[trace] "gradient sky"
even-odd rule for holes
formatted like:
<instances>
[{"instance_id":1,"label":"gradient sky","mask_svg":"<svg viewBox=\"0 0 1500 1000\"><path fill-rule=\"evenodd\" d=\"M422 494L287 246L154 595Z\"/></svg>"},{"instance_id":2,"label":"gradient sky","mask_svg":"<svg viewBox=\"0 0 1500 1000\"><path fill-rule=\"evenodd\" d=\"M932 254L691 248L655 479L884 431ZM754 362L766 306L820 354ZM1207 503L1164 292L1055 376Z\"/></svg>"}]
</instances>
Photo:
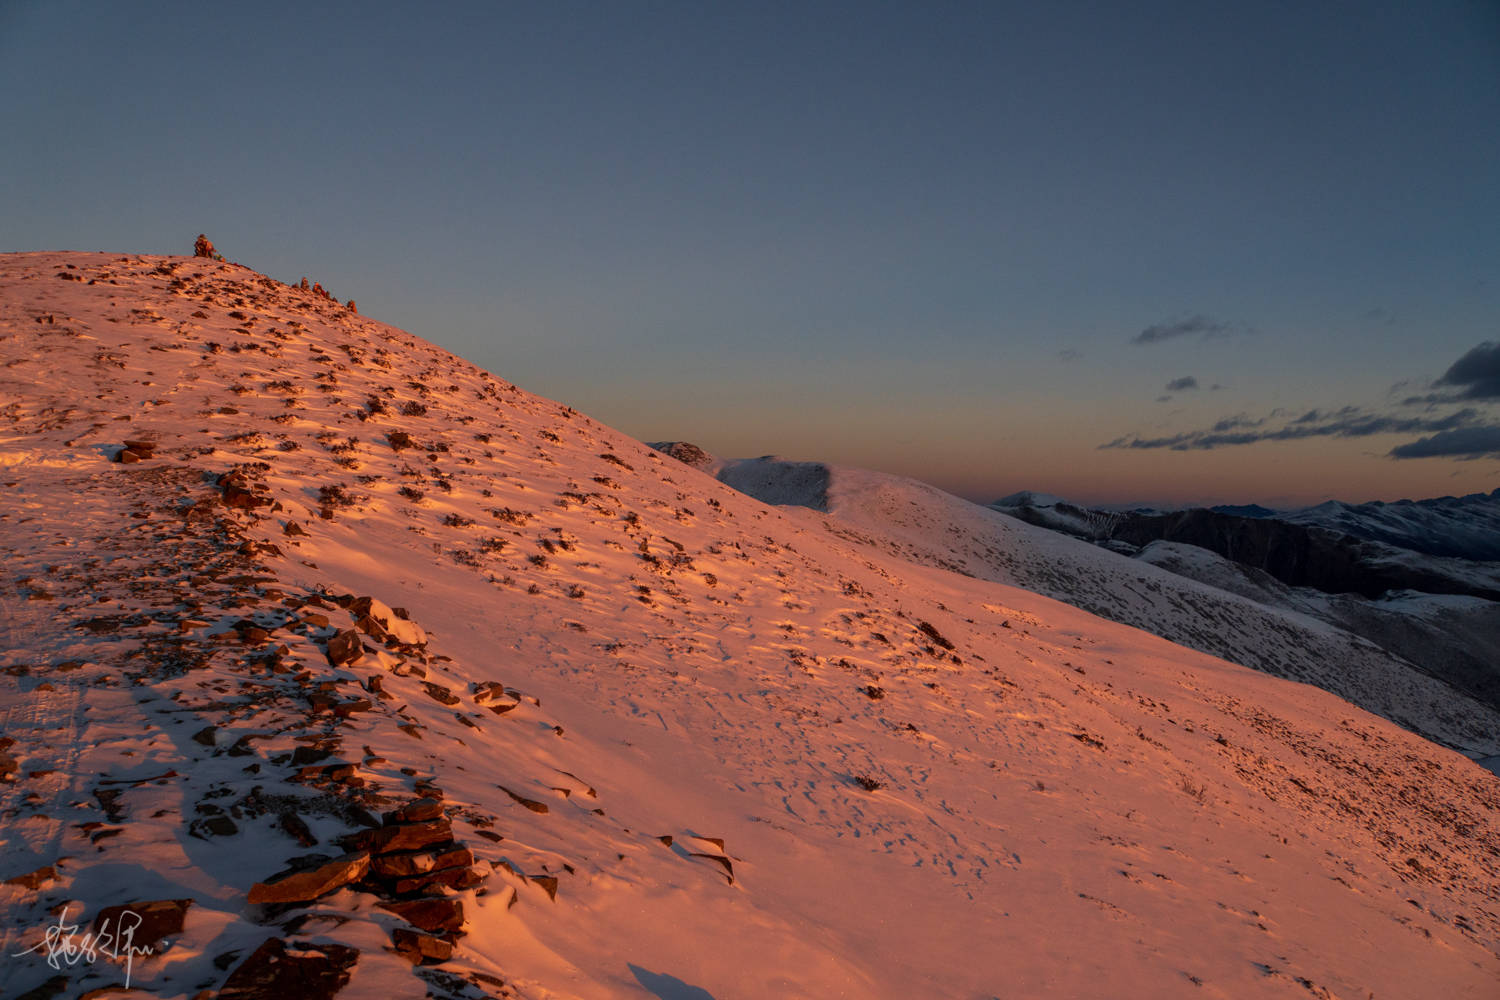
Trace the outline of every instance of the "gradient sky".
<instances>
[{"instance_id":1,"label":"gradient sky","mask_svg":"<svg viewBox=\"0 0 1500 1000\"><path fill-rule=\"evenodd\" d=\"M1294 503L1432 496L1500 487L1500 349L1500 244L1500 4L1490 2L986 3L105 4L0 1L0 250L65 249L187 253L200 230L229 258L287 281L309 276L370 315L421 335L528 389L559 399L644 440L686 439L727 457L774 453L908 473L979 501L1029 487L1088 501Z\"/></svg>"}]
</instances>

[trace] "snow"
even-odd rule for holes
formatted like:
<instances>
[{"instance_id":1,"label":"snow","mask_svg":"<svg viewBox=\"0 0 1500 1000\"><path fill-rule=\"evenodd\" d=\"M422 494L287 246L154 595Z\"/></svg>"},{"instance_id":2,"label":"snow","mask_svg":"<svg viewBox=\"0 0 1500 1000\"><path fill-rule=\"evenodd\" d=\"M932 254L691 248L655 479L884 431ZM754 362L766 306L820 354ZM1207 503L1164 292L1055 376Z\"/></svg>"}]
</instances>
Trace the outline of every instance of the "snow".
<instances>
[{"instance_id":1,"label":"snow","mask_svg":"<svg viewBox=\"0 0 1500 1000\"><path fill-rule=\"evenodd\" d=\"M183 932L162 955L136 958L131 984L157 997L195 997L269 934L361 951L344 996L709 997L1490 996L1500 967L1500 778L1324 691L1251 671L1013 585L1100 571L1098 594L1125 587L1141 615L1172 613L1184 601L1164 571L1078 556L1073 543L903 480L766 460L737 474L830 511L771 507L559 404L528 394L414 337L231 264L114 254L23 254L0 257L0 434L5 455L0 543L7 564L0 635L0 721L19 769L0 790L0 877L58 868L40 889L0 885L0 945L9 956L34 945L63 902L82 915L132 900L192 897ZM469 923L452 960L415 972L387 947L398 920L357 887L277 915L247 906L248 890L303 852L268 813L241 806L235 834L189 836L203 805L290 801L322 842L351 829L350 808L391 808L433 785L487 880L459 893ZM305 603L318 594L370 596L423 630L426 648L368 645L360 661L333 668L322 651L348 611ZM288 753L331 742L364 784L298 784ZM56 974L33 955L0 963L5 995L24 993ZM227 509L214 478L236 467L273 506ZM123 980L123 969L104 960L68 971L69 995ZM1231 594L1179 613L1233 629ZM126 439L155 438L155 457L130 466L108 461ZM343 719L315 707L327 695L373 703ZM490 712L476 685L503 683L510 712ZM250 618L273 634L264 647L239 638ZM1286 656L1318 634L1311 624L1283 641ZM285 644L283 674L261 657Z\"/></svg>"}]
</instances>

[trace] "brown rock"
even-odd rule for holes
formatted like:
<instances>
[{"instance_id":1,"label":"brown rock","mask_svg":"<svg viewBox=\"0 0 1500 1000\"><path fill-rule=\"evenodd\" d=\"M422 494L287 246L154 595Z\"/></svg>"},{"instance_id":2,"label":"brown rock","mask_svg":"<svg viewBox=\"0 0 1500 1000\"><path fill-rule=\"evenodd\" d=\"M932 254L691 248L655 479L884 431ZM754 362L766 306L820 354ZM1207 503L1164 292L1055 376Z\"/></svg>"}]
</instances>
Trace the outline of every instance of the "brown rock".
<instances>
[{"instance_id":1,"label":"brown rock","mask_svg":"<svg viewBox=\"0 0 1500 1000\"><path fill-rule=\"evenodd\" d=\"M394 810L386 812L383 817L385 823L389 825L398 823L421 822L437 819L443 816L441 801L430 798L415 799Z\"/></svg>"},{"instance_id":2,"label":"brown rock","mask_svg":"<svg viewBox=\"0 0 1500 1000\"><path fill-rule=\"evenodd\" d=\"M30 890L37 890L43 885L58 878L54 866L48 865L31 872L6 879L4 884L18 886Z\"/></svg>"},{"instance_id":3,"label":"brown rock","mask_svg":"<svg viewBox=\"0 0 1500 1000\"><path fill-rule=\"evenodd\" d=\"M454 950L452 944L442 939L405 928L395 928L392 933L395 950L414 964L443 962L451 958Z\"/></svg>"},{"instance_id":4,"label":"brown rock","mask_svg":"<svg viewBox=\"0 0 1500 1000\"><path fill-rule=\"evenodd\" d=\"M338 666L345 664L358 662L363 656L363 650L358 633L353 630L346 629L338 632L327 642L327 657L331 665Z\"/></svg>"},{"instance_id":5,"label":"brown rock","mask_svg":"<svg viewBox=\"0 0 1500 1000\"><path fill-rule=\"evenodd\" d=\"M357 630L379 641L384 641L388 634L385 628L370 615L366 614L359 617L355 624Z\"/></svg>"},{"instance_id":6,"label":"brown rock","mask_svg":"<svg viewBox=\"0 0 1500 1000\"><path fill-rule=\"evenodd\" d=\"M422 875L399 879L389 883L389 888L394 894L403 896L418 893L427 893L440 888L467 889L476 887L484 881L485 876L468 867L454 867L432 872Z\"/></svg>"},{"instance_id":7,"label":"brown rock","mask_svg":"<svg viewBox=\"0 0 1500 1000\"><path fill-rule=\"evenodd\" d=\"M460 699L451 692L447 687L431 682L423 682L424 689L429 696L444 705L456 705L460 703Z\"/></svg>"},{"instance_id":8,"label":"brown rock","mask_svg":"<svg viewBox=\"0 0 1500 1000\"><path fill-rule=\"evenodd\" d=\"M298 902L310 901L360 879L369 871L370 857L366 852L360 851L337 858L315 855L294 862L292 871L280 873L267 882L257 883L250 891L248 901L253 904Z\"/></svg>"},{"instance_id":9,"label":"brown rock","mask_svg":"<svg viewBox=\"0 0 1500 1000\"><path fill-rule=\"evenodd\" d=\"M381 908L393 913L420 929L433 933L449 933L461 930L464 923L463 901L450 897L431 897L405 901L390 901L380 903Z\"/></svg>"},{"instance_id":10,"label":"brown rock","mask_svg":"<svg viewBox=\"0 0 1500 1000\"><path fill-rule=\"evenodd\" d=\"M157 447L156 443L151 441L126 439L124 442L124 447L145 457L150 457L152 453Z\"/></svg>"},{"instance_id":11,"label":"brown rock","mask_svg":"<svg viewBox=\"0 0 1500 1000\"><path fill-rule=\"evenodd\" d=\"M290 950L287 941L270 937L234 970L218 993L218 1000L330 1000L349 982L350 972L360 954L356 949L336 944L314 944L302 941L293 942Z\"/></svg>"},{"instance_id":12,"label":"brown rock","mask_svg":"<svg viewBox=\"0 0 1500 1000\"><path fill-rule=\"evenodd\" d=\"M109 934L117 948L122 950L126 947L151 947L164 939L180 934L183 930L186 913L194 901L190 899L170 899L126 904L107 907L99 911L92 924L95 934Z\"/></svg>"},{"instance_id":13,"label":"brown rock","mask_svg":"<svg viewBox=\"0 0 1500 1000\"><path fill-rule=\"evenodd\" d=\"M373 858L371 869L375 875L385 878L407 877L427 874L439 870L456 867L466 867L473 864L473 854L468 848L455 843L436 847L421 851L387 853Z\"/></svg>"},{"instance_id":14,"label":"brown rock","mask_svg":"<svg viewBox=\"0 0 1500 1000\"><path fill-rule=\"evenodd\" d=\"M447 818L438 820L414 823L389 825L348 835L340 840L348 849L367 850L373 854L381 855L403 851L421 850L453 841L451 825Z\"/></svg>"}]
</instances>

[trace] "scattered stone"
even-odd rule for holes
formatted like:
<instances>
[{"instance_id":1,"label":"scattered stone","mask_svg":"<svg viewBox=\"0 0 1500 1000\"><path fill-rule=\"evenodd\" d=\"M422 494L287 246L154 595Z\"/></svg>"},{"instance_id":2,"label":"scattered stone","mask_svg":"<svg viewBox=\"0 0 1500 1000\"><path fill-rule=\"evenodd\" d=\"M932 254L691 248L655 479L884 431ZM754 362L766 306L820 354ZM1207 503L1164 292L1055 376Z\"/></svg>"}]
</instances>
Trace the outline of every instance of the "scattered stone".
<instances>
[{"instance_id":1,"label":"scattered stone","mask_svg":"<svg viewBox=\"0 0 1500 1000\"><path fill-rule=\"evenodd\" d=\"M559 880L554 876L533 876L530 880L542 888L548 895L550 899L555 900L558 890Z\"/></svg>"},{"instance_id":2,"label":"scattered stone","mask_svg":"<svg viewBox=\"0 0 1500 1000\"><path fill-rule=\"evenodd\" d=\"M430 897L420 899L400 901L386 901L379 904L381 908L393 913L419 929L437 934L459 932L464 924L464 914L462 900L451 897Z\"/></svg>"},{"instance_id":3,"label":"scattered stone","mask_svg":"<svg viewBox=\"0 0 1500 1000\"><path fill-rule=\"evenodd\" d=\"M358 960L359 950L336 944L313 944L305 941L287 942L279 938L269 938L235 969L218 993L217 1000L331 1000L349 981L350 971Z\"/></svg>"},{"instance_id":4,"label":"scattered stone","mask_svg":"<svg viewBox=\"0 0 1500 1000\"><path fill-rule=\"evenodd\" d=\"M363 878L370 868L370 855L362 850L336 858L325 855L312 855L294 860L290 869L274 876L267 882L258 883L250 890L248 901L252 904L308 902Z\"/></svg>"},{"instance_id":5,"label":"scattered stone","mask_svg":"<svg viewBox=\"0 0 1500 1000\"><path fill-rule=\"evenodd\" d=\"M163 940L182 933L187 912L193 903L193 899L170 899L132 903L106 907L100 910L94 919L93 927L95 934L108 933L122 950L126 946L135 948L154 947Z\"/></svg>"},{"instance_id":6,"label":"scattered stone","mask_svg":"<svg viewBox=\"0 0 1500 1000\"><path fill-rule=\"evenodd\" d=\"M396 951L415 965L427 962L436 963L446 961L452 957L454 948L452 944L440 938L405 928L396 928L391 932Z\"/></svg>"},{"instance_id":7,"label":"scattered stone","mask_svg":"<svg viewBox=\"0 0 1500 1000\"><path fill-rule=\"evenodd\" d=\"M346 629L338 632L327 642L327 657L331 665L336 666L358 662L363 656L363 649L357 632L351 629Z\"/></svg>"},{"instance_id":8,"label":"scattered stone","mask_svg":"<svg viewBox=\"0 0 1500 1000\"><path fill-rule=\"evenodd\" d=\"M460 699L456 696L445 686L431 682L423 681L423 688L430 697L442 704L450 706L460 704Z\"/></svg>"},{"instance_id":9,"label":"scattered stone","mask_svg":"<svg viewBox=\"0 0 1500 1000\"><path fill-rule=\"evenodd\" d=\"M420 850L452 842L451 824L445 817L438 820L390 825L371 830L362 831L342 837L340 842L350 850L367 850L374 854L389 854L394 852Z\"/></svg>"},{"instance_id":10,"label":"scattered stone","mask_svg":"<svg viewBox=\"0 0 1500 1000\"><path fill-rule=\"evenodd\" d=\"M360 597L353 600L348 606L350 613L357 619L369 617L394 639L401 644L420 646L426 644L427 638L422 629L403 615L399 615L391 608L373 597Z\"/></svg>"},{"instance_id":11,"label":"scattered stone","mask_svg":"<svg viewBox=\"0 0 1500 1000\"><path fill-rule=\"evenodd\" d=\"M318 842L305 821L292 812L288 811L279 814L279 824L282 829L300 844L305 847L315 846Z\"/></svg>"},{"instance_id":12,"label":"scattered stone","mask_svg":"<svg viewBox=\"0 0 1500 1000\"><path fill-rule=\"evenodd\" d=\"M193 821L189 827L189 834L202 840L216 836L232 836L238 832L237 826L228 816L216 815Z\"/></svg>"},{"instance_id":13,"label":"scattered stone","mask_svg":"<svg viewBox=\"0 0 1500 1000\"><path fill-rule=\"evenodd\" d=\"M210 725L193 734L191 738L193 741L205 746L212 747L216 745L216 738L219 728L215 725Z\"/></svg>"},{"instance_id":14,"label":"scattered stone","mask_svg":"<svg viewBox=\"0 0 1500 1000\"><path fill-rule=\"evenodd\" d=\"M67 989L70 983L68 975L59 975L50 978L38 986L18 996L16 1000L52 1000Z\"/></svg>"},{"instance_id":15,"label":"scattered stone","mask_svg":"<svg viewBox=\"0 0 1500 1000\"><path fill-rule=\"evenodd\" d=\"M15 885L30 890L36 890L47 883L58 878L55 866L49 865L37 869L32 872L6 879L4 885Z\"/></svg>"},{"instance_id":16,"label":"scattered stone","mask_svg":"<svg viewBox=\"0 0 1500 1000\"><path fill-rule=\"evenodd\" d=\"M442 805L439 800L428 798L414 800L394 810L386 812L383 817L385 824L392 825L402 823L423 822L438 819L443 816Z\"/></svg>"},{"instance_id":17,"label":"scattered stone","mask_svg":"<svg viewBox=\"0 0 1500 1000\"><path fill-rule=\"evenodd\" d=\"M453 843L421 851L389 852L375 857L370 868L374 874L383 878L398 878L424 875L450 868L465 868L472 865L474 860L469 848Z\"/></svg>"},{"instance_id":18,"label":"scattered stone","mask_svg":"<svg viewBox=\"0 0 1500 1000\"><path fill-rule=\"evenodd\" d=\"M550 808L544 803L524 797L503 786L496 786L513 800L529 810L539 814L547 814Z\"/></svg>"}]
</instances>

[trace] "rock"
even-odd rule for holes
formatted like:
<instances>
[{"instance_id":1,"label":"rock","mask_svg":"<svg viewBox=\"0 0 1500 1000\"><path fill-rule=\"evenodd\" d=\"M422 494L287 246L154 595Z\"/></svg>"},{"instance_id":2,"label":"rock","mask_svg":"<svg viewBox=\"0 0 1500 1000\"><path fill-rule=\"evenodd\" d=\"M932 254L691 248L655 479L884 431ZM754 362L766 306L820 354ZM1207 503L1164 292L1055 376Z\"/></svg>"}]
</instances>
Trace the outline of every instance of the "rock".
<instances>
[{"instance_id":1,"label":"rock","mask_svg":"<svg viewBox=\"0 0 1500 1000\"><path fill-rule=\"evenodd\" d=\"M395 880L389 884L390 891L399 896L430 892L435 889L449 888L456 889L467 889L476 887L484 881L485 876L468 867L452 867L421 875Z\"/></svg>"},{"instance_id":2,"label":"rock","mask_svg":"<svg viewBox=\"0 0 1500 1000\"><path fill-rule=\"evenodd\" d=\"M432 682L423 682L424 689L430 697L442 704L450 706L459 704L461 700L446 687Z\"/></svg>"},{"instance_id":3,"label":"rock","mask_svg":"<svg viewBox=\"0 0 1500 1000\"><path fill-rule=\"evenodd\" d=\"M232 972L218 993L218 1000L330 1000L349 982L350 972L360 954L356 949L336 944L313 944L302 940L289 944L280 938L269 938Z\"/></svg>"},{"instance_id":4,"label":"rock","mask_svg":"<svg viewBox=\"0 0 1500 1000\"><path fill-rule=\"evenodd\" d=\"M15 885L30 890L37 890L43 885L58 878L55 866L49 865L40 868L32 872L12 877L5 880L4 885Z\"/></svg>"},{"instance_id":5,"label":"rock","mask_svg":"<svg viewBox=\"0 0 1500 1000\"><path fill-rule=\"evenodd\" d=\"M425 633L419 626L398 614L382 602L371 597L358 597L347 607L352 615L357 618L369 617L377 623L393 638L398 642L409 645L424 645L427 640Z\"/></svg>"},{"instance_id":6,"label":"rock","mask_svg":"<svg viewBox=\"0 0 1500 1000\"><path fill-rule=\"evenodd\" d=\"M291 764L300 767L325 761L332 755L332 751L321 747L303 745L295 748L292 753Z\"/></svg>"},{"instance_id":7,"label":"rock","mask_svg":"<svg viewBox=\"0 0 1500 1000\"><path fill-rule=\"evenodd\" d=\"M283 534L290 537L302 536L306 536L307 532L295 521L288 520L283 527Z\"/></svg>"},{"instance_id":8,"label":"rock","mask_svg":"<svg viewBox=\"0 0 1500 1000\"><path fill-rule=\"evenodd\" d=\"M331 665L336 666L358 662L363 656L363 650L358 633L350 628L338 632L327 642L327 657Z\"/></svg>"},{"instance_id":9,"label":"rock","mask_svg":"<svg viewBox=\"0 0 1500 1000\"><path fill-rule=\"evenodd\" d=\"M0 780L8 780L18 771L19 767L18 761L14 757L7 753L0 751Z\"/></svg>"},{"instance_id":10,"label":"rock","mask_svg":"<svg viewBox=\"0 0 1500 1000\"><path fill-rule=\"evenodd\" d=\"M451 823L445 818L439 820L383 826L377 829L361 831L341 838L341 842L350 850L367 850L374 854L385 854L426 849L452 841Z\"/></svg>"},{"instance_id":11,"label":"rock","mask_svg":"<svg viewBox=\"0 0 1500 1000\"><path fill-rule=\"evenodd\" d=\"M50 978L38 986L18 996L16 1000L51 1000L64 992L70 984L70 977L66 975L59 975Z\"/></svg>"},{"instance_id":12,"label":"rock","mask_svg":"<svg viewBox=\"0 0 1500 1000\"><path fill-rule=\"evenodd\" d=\"M141 457L150 458L157 446L155 442L140 440L127 439L123 442L125 448L143 456Z\"/></svg>"},{"instance_id":13,"label":"rock","mask_svg":"<svg viewBox=\"0 0 1500 1000\"><path fill-rule=\"evenodd\" d=\"M430 897L414 900L381 902L380 907L400 917L419 929L434 933L450 933L460 931L464 923L463 901L450 897Z\"/></svg>"},{"instance_id":14,"label":"rock","mask_svg":"<svg viewBox=\"0 0 1500 1000\"><path fill-rule=\"evenodd\" d=\"M397 878L428 874L432 872L455 867L467 867L473 864L473 854L467 847L453 843L419 851L393 852L380 855L372 860L371 871L381 878Z\"/></svg>"},{"instance_id":15,"label":"rock","mask_svg":"<svg viewBox=\"0 0 1500 1000\"><path fill-rule=\"evenodd\" d=\"M446 961L451 958L454 950L452 944L442 939L405 928L395 928L392 933L395 950L414 964L429 962L436 963Z\"/></svg>"},{"instance_id":16,"label":"rock","mask_svg":"<svg viewBox=\"0 0 1500 1000\"><path fill-rule=\"evenodd\" d=\"M376 619L369 615L362 615L355 623L355 629L379 641L384 641L389 633Z\"/></svg>"},{"instance_id":17,"label":"rock","mask_svg":"<svg viewBox=\"0 0 1500 1000\"><path fill-rule=\"evenodd\" d=\"M228 816L217 815L196 820L191 823L189 829L189 834L200 839L207 839L214 836L231 836L239 831L236 825Z\"/></svg>"},{"instance_id":18,"label":"rock","mask_svg":"<svg viewBox=\"0 0 1500 1000\"><path fill-rule=\"evenodd\" d=\"M555 876L532 876L531 881L539 886L548 894L549 898L555 900L558 889L559 881Z\"/></svg>"},{"instance_id":19,"label":"rock","mask_svg":"<svg viewBox=\"0 0 1500 1000\"><path fill-rule=\"evenodd\" d=\"M193 899L168 899L111 906L101 909L95 917L93 927L95 934L111 934L116 947L122 950L128 946L133 948L152 947L163 940L182 933L187 912L193 903Z\"/></svg>"},{"instance_id":20,"label":"rock","mask_svg":"<svg viewBox=\"0 0 1500 1000\"><path fill-rule=\"evenodd\" d=\"M218 727L214 725L210 725L193 734L191 738L193 741L205 746L212 747L216 745L216 739L218 731Z\"/></svg>"},{"instance_id":21,"label":"rock","mask_svg":"<svg viewBox=\"0 0 1500 1000\"><path fill-rule=\"evenodd\" d=\"M473 699L476 704L482 706L506 697L503 683L493 681L475 682L473 686Z\"/></svg>"},{"instance_id":22,"label":"rock","mask_svg":"<svg viewBox=\"0 0 1500 1000\"><path fill-rule=\"evenodd\" d=\"M303 902L310 901L362 878L370 869L370 855L362 850L336 858L318 854L294 860L291 870L278 874L266 882L257 883L250 891L248 901L252 904Z\"/></svg>"},{"instance_id":23,"label":"rock","mask_svg":"<svg viewBox=\"0 0 1500 1000\"><path fill-rule=\"evenodd\" d=\"M130 464L140 462L144 456L130 449L126 448L121 450L114 455L114 462L125 464Z\"/></svg>"},{"instance_id":24,"label":"rock","mask_svg":"<svg viewBox=\"0 0 1500 1000\"><path fill-rule=\"evenodd\" d=\"M391 825L400 823L421 822L437 819L443 817L442 804L438 799L423 798L414 800L394 810L386 812L383 817L385 823Z\"/></svg>"},{"instance_id":25,"label":"rock","mask_svg":"<svg viewBox=\"0 0 1500 1000\"><path fill-rule=\"evenodd\" d=\"M318 842L305 821L292 812L288 811L279 814L279 824L282 830L305 847L315 846Z\"/></svg>"}]
</instances>

